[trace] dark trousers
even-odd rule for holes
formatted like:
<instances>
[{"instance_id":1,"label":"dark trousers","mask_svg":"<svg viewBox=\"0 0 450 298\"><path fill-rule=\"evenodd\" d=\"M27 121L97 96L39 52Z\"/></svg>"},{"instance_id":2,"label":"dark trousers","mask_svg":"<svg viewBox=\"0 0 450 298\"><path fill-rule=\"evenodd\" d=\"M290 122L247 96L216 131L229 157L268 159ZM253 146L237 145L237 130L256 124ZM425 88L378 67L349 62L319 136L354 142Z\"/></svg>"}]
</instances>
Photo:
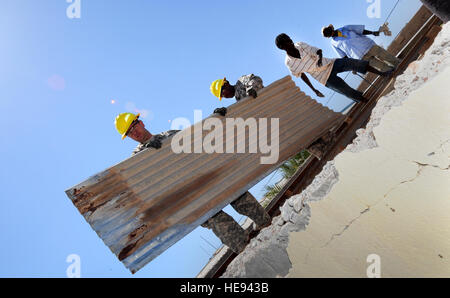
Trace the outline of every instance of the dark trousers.
<instances>
[{"instance_id":1,"label":"dark trousers","mask_svg":"<svg viewBox=\"0 0 450 298\"><path fill-rule=\"evenodd\" d=\"M363 94L349 86L343 79L338 76L339 73L350 71L355 71L363 74L367 73L367 69L369 62L367 61L348 58L342 58L335 61L329 78L325 86L354 100L358 102L364 100Z\"/></svg>"}]
</instances>

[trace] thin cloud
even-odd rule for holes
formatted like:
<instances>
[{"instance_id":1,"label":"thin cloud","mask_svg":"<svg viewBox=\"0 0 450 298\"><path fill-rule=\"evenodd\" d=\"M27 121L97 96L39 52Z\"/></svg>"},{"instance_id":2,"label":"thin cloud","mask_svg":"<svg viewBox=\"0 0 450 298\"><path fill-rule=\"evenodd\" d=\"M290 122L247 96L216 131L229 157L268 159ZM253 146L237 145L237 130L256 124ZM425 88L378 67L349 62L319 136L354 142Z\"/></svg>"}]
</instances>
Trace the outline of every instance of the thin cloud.
<instances>
[{"instance_id":1,"label":"thin cloud","mask_svg":"<svg viewBox=\"0 0 450 298\"><path fill-rule=\"evenodd\" d=\"M65 89L66 85L65 79L62 77L58 75L53 75L47 79L47 83L50 88L51 89L57 91L61 91Z\"/></svg>"},{"instance_id":2,"label":"thin cloud","mask_svg":"<svg viewBox=\"0 0 450 298\"><path fill-rule=\"evenodd\" d=\"M125 105L125 109L129 112L136 113L140 113L140 117L150 121L154 119L154 115L152 111L147 109L141 109L136 107L135 103L131 102L127 102Z\"/></svg>"}]
</instances>

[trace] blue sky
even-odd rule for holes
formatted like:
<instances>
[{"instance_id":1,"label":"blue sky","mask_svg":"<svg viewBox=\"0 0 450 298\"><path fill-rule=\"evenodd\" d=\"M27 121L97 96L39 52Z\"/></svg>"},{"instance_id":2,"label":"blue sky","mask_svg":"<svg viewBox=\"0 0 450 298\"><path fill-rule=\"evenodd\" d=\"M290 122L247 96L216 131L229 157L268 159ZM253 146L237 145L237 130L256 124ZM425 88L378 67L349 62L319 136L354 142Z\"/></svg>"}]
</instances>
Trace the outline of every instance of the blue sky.
<instances>
[{"instance_id":1,"label":"blue sky","mask_svg":"<svg viewBox=\"0 0 450 298\"><path fill-rule=\"evenodd\" d=\"M266 1L248 0L221 2L217 1L167 1L81 0L81 19L69 19L66 14L66 0L34 1L30 0L2 1L0 13L0 122L2 143L0 147L1 168L0 173L1 199L0 220L2 243L0 250L0 277L65 277L68 264L65 259L72 253L81 256L81 277L128 277L132 276L103 243L66 196L64 191L91 176L129 157L136 144L130 139L122 141L113 125L116 114L127 111L142 111L147 128L154 134L170 129L170 121L182 116L193 121L194 109L202 110L205 118L217 107L233 104L234 100L226 99L221 103L208 91L211 81L225 76L233 83L243 74L253 73L262 77L266 85L288 74L283 54L274 44L275 35L285 32L296 41L304 41L324 50L324 56L336 57L328 41L320 36L320 30L325 25L366 24L368 30L376 30L384 21L397 0L381 0L381 18L368 18L366 11L370 4L366 0ZM138 272L134 277L195 277L221 242L209 230L198 228ZM394 37L421 5L420 0L401 0L389 21ZM337 94L330 102L331 91L312 79L313 84L327 97L318 101L338 111L351 102ZM263 195L262 187L270 180L275 183L280 177L271 175L250 191L260 200ZM296 79L298 86L308 94L314 95L301 80ZM388 45L390 38L374 38L379 44ZM241 216L228 206L225 210L239 220ZM350 74L350 84L356 87L359 81Z\"/></svg>"}]
</instances>

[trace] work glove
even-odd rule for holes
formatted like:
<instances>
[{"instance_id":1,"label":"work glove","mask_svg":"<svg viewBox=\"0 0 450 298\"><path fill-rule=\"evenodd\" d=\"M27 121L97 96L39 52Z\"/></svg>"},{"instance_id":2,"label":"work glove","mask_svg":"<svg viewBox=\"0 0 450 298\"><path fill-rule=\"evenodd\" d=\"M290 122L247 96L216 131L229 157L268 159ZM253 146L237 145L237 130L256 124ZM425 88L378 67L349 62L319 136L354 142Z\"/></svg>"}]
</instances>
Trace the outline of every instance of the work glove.
<instances>
[{"instance_id":1,"label":"work glove","mask_svg":"<svg viewBox=\"0 0 450 298\"><path fill-rule=\"evenodd\" d=\"M391 36L392 34L392 33L389 28L388 25L390 24L387 22L385 23L379 28L379 32L383 32L385 36Z\"/></svg>"},{"instance_id":2,"label":"work glove","mask_svg":"<svg viewBox=\"0 0 450 298\"><path fill-rule=\"evenodd\" d=\"M253 98L257 98L257 91L254 89L252 88L247 91L248 95L248 96L252 96Z\"/></svg>"},{"instance_id":3,"label":"work glove","mask_svg":"<svg viewBox=\"0 0 450 298\"><path fill-rule=\"evenodd\" d=\"M145 144L145 147L148 148L160 149L162 145L162 143L160 137L161 136L156 135L154 137L153 135L149 142Z\"/></svg>"},{"instance_id":4,"label":"work glove","mask_svg":"<svg viewBox=\"0 0 450 298\"><path fill-rule=\"evenodd\" d=\"M222 108L218 108L214 110L214 114L220 114L221 116L225 116L227 113L227 108L223 107Z\"/></svg>"}]
</instances>

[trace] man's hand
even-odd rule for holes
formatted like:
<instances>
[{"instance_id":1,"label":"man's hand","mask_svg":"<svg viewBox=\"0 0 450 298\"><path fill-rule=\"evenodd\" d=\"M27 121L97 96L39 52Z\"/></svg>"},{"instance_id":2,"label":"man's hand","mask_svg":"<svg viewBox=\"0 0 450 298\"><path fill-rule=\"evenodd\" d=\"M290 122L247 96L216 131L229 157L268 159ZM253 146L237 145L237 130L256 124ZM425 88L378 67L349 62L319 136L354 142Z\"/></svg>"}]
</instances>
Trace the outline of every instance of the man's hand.
<instances>
[{"instance_id":1,"label":"man's hand","mask_svg":"<svg viewBox=\"0 0 450 298\"><path fill-rule=\"evenodd\" d=\"M223 107L222 108L218 108L214 110L214 114L220 114L221 116L225 116L227 113L227 108Z\"/></svg>"},{"instance_id":2,"label":"man's hand","mask_svg":"<svg viewBox=\"0 0 450 298\"><path fill-rule=\"evenodd\" d=\"M159 138L155 137L152 137L152 138L149 142L145 144L145 147L148 148L160 149L162 145L162 144Z\"/></svg>"},{"instance_id":3,"label":"man's hand","mask_svg":"<svg viewBox=\"0 0 450 298\"><path fill-rule=\"evenodd\" d=\"M318 90L314 88L314 87L311 83L309 79L305 74L306 73L302 73L300 77L301 77L301 78L311 89L312 90L320 97L321 94L322 96L323 97L324 97Z\"/></svg>"},{"instance_id":4,"label":"man's hand","mask_svg":"<svg viewBox=\"0 0 450 298\"><path fill-rule=\"evenodd\" d=\"M254 97L252 98L257 98L257 93L255 89L251 88L252 89L249 89L247 93L249 94L247 95Z\"/></svg>"},{"instance_id":5,"label":"man's hand","mask_svg":"<svg viewBox=\"0 0 450 298\"><path fill-rule=\"evenodd\" d=\"M374 32L373 33L374 36L379 36L380 34L380 32L378 31L376 31Z\"/></svg>"},{"instance_id":6,"label":"man's hand","mask_svg":"<svg viewBox=\"0 0 450 298\"><path fill-rule=\"evenodd\" d=\"M318 66L321 67L322 67L323 64L322 59L323 58L320 58L317 63Z\"/></svg>"},{"instance_id":7,"label":"man's hand","mask_svg":"<svg viewBox=\"0 0 450 298\"><path fill-rule=\"evenodd\" d=\"M319 57L319 59L317 63L317 64L320 68L323 64L322 58L323 58L322 54L322 50L320 48L316 53Z\"/></svg>"},{"instance_id":8,"label":"man's hand","mask_svg":"<svg viewBox=\"0 0 450 298\"><path fill-rule=\"evenodd\" d=\"M319 90L315 90L315 92L317 96L322 98L325 97Z\"/></svg>"}]
</instances>

